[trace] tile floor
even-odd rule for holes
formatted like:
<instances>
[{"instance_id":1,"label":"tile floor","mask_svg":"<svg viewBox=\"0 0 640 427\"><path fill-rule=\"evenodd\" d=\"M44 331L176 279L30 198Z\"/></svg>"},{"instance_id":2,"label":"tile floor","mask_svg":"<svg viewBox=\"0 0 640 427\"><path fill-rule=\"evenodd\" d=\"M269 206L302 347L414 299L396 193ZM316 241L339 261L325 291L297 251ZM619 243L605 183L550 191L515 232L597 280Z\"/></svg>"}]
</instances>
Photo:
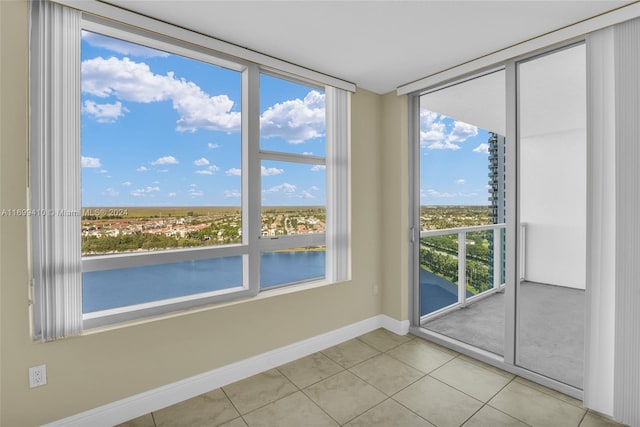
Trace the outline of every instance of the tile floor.
<instances>
[{"instance_id":1,"label":"tile floor","mask_svg":"<svg viewBox=\"0 0 640 427\"><path fill-rule=\"evenodd\" d=\"M554 426L591 427L620 425L580 407L582 402L447 349L412 336L398 336L381 328L354 339L279 367L130 421L121 425L134 427L189 426L255 427L260 426L286 427L327 426L381 426L385 427L452 426Z\"/></svg>"}]
</instances>

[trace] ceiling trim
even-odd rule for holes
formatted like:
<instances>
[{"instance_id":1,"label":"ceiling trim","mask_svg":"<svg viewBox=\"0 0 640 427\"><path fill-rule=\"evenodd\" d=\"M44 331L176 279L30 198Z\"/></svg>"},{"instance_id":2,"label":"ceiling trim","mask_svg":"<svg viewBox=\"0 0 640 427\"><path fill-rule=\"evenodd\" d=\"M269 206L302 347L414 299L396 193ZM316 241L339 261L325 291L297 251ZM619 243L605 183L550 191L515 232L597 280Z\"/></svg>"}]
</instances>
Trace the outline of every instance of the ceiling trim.
<instances>
[{"instance_id":1,"label":"ceiling trim","mask_svg":"<svg viewBox=\"0 0 640 427\"><path fill-rule=\"evenodd\" d=\"M267 67L273 70L277 70L319 83L323 85L327 85L352 92L356 92L356 84L307 68L243 47L183 28L145 16L108 4L94 0L51 0L57 3L109 20L140 28L200 46L224 54Z\"/></svg>"},{"instance_id":2,"label":"ceiling trim","mask_svg":"<svg viewBox=\"0 0 640 427\"><path fill-rule=\"evenodd\" d=\"M636 2L551 32L464 63L398 87L396 95L404 95L421 91L439 85L456 78L502 64L507 61L537 50L556 44L580 37L592 32L626 21L633 19L640 16L640 1Z\"/></svg>"}]
</instances>

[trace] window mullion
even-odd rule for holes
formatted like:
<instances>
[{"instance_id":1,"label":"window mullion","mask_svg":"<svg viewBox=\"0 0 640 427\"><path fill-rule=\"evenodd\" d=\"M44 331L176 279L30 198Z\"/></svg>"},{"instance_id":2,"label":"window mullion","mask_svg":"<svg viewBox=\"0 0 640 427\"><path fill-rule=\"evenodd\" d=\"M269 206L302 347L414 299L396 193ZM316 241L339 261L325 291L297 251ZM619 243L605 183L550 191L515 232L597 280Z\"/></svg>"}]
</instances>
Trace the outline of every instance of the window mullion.
<instances>
[{"instance_id":1,"label":"window mullion","mask_svg":"<svg viewBox=\"0 0 640 427\"><path fill-rule=\"evenodd\" d=\"M248 248L244 245L226 245L222 246L209 246L184 249L178 249L157 251L135 252L113 255L114 254L86 256L82 258L82 271L87 272L156 265L186 261L201 260L225 257L231 257L247 254Z\"/></svg>"},{"instance_id":2,"label":"window mullion","mask_svg":"<svg viewBox=\"0 0 640 427\"><path fill-rule=\"evenodd\" d=\"M300 163L316 165L325 165L326 162L325 157L301 154L289 153L277 152L273 151L261 150L260 155L262 160L267 160L285 162Z\"/></svg>"},{"instance_id":3,"label":"window mullion","mask_svg":"<svg viewBox=\"0 0 640 427\"><path fill-rule=\"evenodd\" d=\"M257 294L260 284L260 256L259 241L261 226L261 170L259 146L259 128L260 124L259 97L259 68L253 64L243 72L242 105L243 111L242 134L242 171L243 243L249 247L249 254L244 256L243 269L244 285Z\"/></svg>"}]
</instances>

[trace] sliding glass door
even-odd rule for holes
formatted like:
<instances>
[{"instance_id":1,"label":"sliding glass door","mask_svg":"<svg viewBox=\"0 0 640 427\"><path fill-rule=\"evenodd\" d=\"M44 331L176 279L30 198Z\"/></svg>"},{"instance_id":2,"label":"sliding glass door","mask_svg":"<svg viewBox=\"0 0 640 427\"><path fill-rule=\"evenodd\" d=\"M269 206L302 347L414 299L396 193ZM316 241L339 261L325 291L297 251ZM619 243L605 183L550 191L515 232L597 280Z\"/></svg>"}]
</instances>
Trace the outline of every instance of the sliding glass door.
<instances>
[{"instance_id":1,"label":"sliding glass door","mask_svg":"<svg viewBox=\"0 0 640 427\"><path fill-rule=\"evenodd\" d=\"M507 63L504 67L423 92L413 98L414 129L416 146L413 152L414 277L413 316L416 331L428 338L541 381L569 393L582 389L586 258L586 85L585 45L579 43Z\"/></svg>"},{"instance_id":2,"label":"sliding glass door","mask_svg":"<svg viewBox=\"0 0 640 427\"><path fill-rule=\"evenodd\" d=\"M584 349L584 329L586 253L586 59L584 43L517 63L518 103L518 166L517 170L518 188L517 206L518 236L517 314L516 365L578 388L582 388Z\"/></svg>"},{"instance_id":3,"label":"sliding glass door","mask_svg":"<svg viewBox=\"0 0 640 427\"><path fill-rule=\"evenodd\" d=\"M504 296L505 194L505 70L500 69L420 95L419 199L420 203L418 289L420 322L422 326L433 333L452 338L498 355L503 355L504 317Z\"/></svg>"}]
</instances>

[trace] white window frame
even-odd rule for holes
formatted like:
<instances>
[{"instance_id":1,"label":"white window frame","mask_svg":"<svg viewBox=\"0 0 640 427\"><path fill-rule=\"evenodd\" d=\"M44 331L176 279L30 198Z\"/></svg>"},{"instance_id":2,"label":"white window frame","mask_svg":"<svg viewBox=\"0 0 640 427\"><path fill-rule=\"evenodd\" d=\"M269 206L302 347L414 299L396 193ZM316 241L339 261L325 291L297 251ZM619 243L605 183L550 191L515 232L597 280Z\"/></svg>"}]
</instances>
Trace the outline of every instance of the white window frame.
<instances>
[{"instance_id":1,"label":"white window frame","mask_svg":"<svg viewBox=\"0 0 640 427\"><path fill-rule=\"evenodd\" d=\"M326 233L311 233L299 235L288 235L273 237L263 237L260 232L259 242L260 252L265 252L290 249L301 247L326 246ZM283 162L300 165L300 164L319 165L326 166L326 156L306 155L283 151L277 151L265 150L259 147L258 154L260 164L264 161L274 161ZM271 70L261 69L260 74L302 85L314 89L325 91L325 87L294 77L281 74ZM265 290L269 290L290 285L289 282L268 286ZM325 276L319 280L325 280L326 277L330 277L325 267ZM327 125L327 114L325 114L325 130ZM320 278L314 278L305 281L316 281ZM262 209L261 190L260 188L260 201ZM325 146L328 147L329 143L325 141ZM327 205L331 204L327 199ZM326 208L328 212L328 206Z\"/></svg>"},{"instance_id":2,"label":"white window frame","mask_svg":"<svg viewBox=\"0 0 640 427\"><path fill-rule=\"evenodd\" d=\"M273 69L241 58L232 57L211 49L202 43L195 44L159 34L157 29L167 27L166 35L175 27L155 21L151 31L72 10L46 1L32 3L31 95L32 127L31 156L31 207L34 212L81 212L80 185L80 32L84 29L238 71L242 76L242 168L242 242L237 244L133 253L82 257L80 246L80 215L46 215L32 217L34 338L48 340L79 334L82 330L234 299L252 297L260 292L260 252L297 247L326 245L327 256L325 277L314 282L325 284L348 280L350 276L349 209L349 92ZM239 287L82 314L82 272L88 272L229 256L243 256L243 283ZM260 150L259 78L261 73L323 89L326 96L326 158ZM271 160L326 165L326 233L286 236L277 239L261 238L261 160ZM62 24L49 17L46 8L71 16L75 23L62 30L73 37L52 37L44 28ZM72 53L63 55L63 61L53 61L47 54L54 48L51 39L58 43L56 54L64 48ZM66 116L57 115L56 110L68 112ZM42 23L46 19L52 19L52 23ZM63 179L53 179L62 173Z\"/></svg>"}]
</instances>

